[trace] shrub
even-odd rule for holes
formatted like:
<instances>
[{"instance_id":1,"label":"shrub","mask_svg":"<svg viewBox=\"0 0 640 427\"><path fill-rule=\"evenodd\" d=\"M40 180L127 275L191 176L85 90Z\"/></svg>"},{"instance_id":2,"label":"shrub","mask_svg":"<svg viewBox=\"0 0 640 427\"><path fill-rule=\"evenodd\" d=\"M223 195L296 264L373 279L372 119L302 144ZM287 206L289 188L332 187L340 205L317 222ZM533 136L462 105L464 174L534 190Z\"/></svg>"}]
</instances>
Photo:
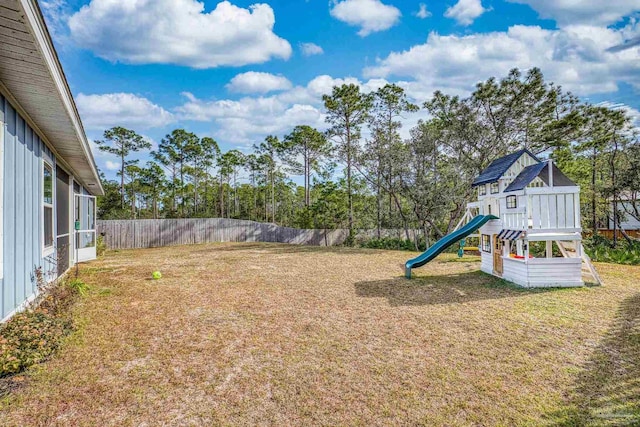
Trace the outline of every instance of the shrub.
<instances>
[{"instance_id":1,"label":"shrub","mask_svg":"<svg viewBox=\"0 0 640 427\"><path fill-rule=\"evenodd\" d=\"M356 241L355 240L355 236L350 234L346 237L346 238L344 242L343 241L343 246L350 247L356 246L355 245Z\"/></svg>"},{"instance_id":2,"label":"shrub","mask_svg":"<svg viewBox=\"0 0 640 427\"><path fill-rule=\"evenodd\" d=\"M17 373L30 366L44 361L58 349L63 339L71 330L71 322L63 318L57 317L43 310L27 311L17 314L0 329L0 376Z\"/></svg>"},{"instance_id":3,"label":"shrub","mask_svg":"<svg viewBox=\"0 0 640 427\"><path fill-rule=\"evenodd\" d=\"M375 238L361 243L361 247L365 248L378 249L393 250L416 251L416 244L412 241L408 239L404 239L391 237L384 237L382 238ZM418 250L425 250L425 244L423 239L419 239L418 244Z\"/></svg>"},{"instance_id":4,"label":"shrub","mask_svg":"<svg viewBox=\"0 0 640 427\"><path fill-rule=\"evenodd\" d=\"M27 307L24 311L15 315L6 323L0 326L0 377L20 372L30 366L44 361L52 355L61 345L64 339L73 329L73 324L70 314L70 308L78 295L85 295L89 288L85 283L78 279L66 280L54 285L48 285L43 280L41 271L36 271L35 276L38 282L39 295L31 306Z\"/></svg>"},{"instance_id":5,"label":"shrub","mask_svg":"<svg viewBox=\"0 0 640 427\"><path fill-rule=\"evenodd\" d=\"M546 241L529 241L529 251L530 255L536 258L546 258ZM554 241L552 248L553 257L563 257L562 253L556 243Z\"/></svg>"},{"instance_id":6,"label":"shrub","mask_svg":"<svg viewBox=\"0 0 640 427\"><path fill-rule=\"evenodd\" d=\"M619 243L617 247L613 248L613 242L601 236L596 235L591 238L584 241L586 251L594 261L628 265L640 265L640 242L634 241L630 243L625 241Z\"/></svg>"},{"instance_id":7,"label":"shrub","mask_svg":"<svg viewBox=\"0 0 640 427\"><path fill-rule=\"evenodd\" d=\"M416 244L413 240L391 237L384 237L379 239L375 238L360 242L360 247L374 249L413 251L424 251L428 248L424 239L425 238L419 237L417 243L417 250L416 248ZM460 247L460 242L455 242L443 250L443 253L457 253ZM479 238L470 238L465 240L465 247L478 246ZM438 240L431 240L431 246Z\"/></svg>"},{"instance_id":8,"label":"shrub","mask_svg":"<svg viewBox=\"0 0 640 427\"><path fill-rule=\"evenodd\" d=\"M104 236L100 235L99 234L96 240L96 252L97 256L102 256L105 252L107 248L104 240Z\"/></svg>"},{"instance_id":9,"label":"shrub","mask_svg":"<svg viewBox=\"0 0 640 427\"><path fill-rule=\"evenodd\" d=\"M67 282L67 286L74 292L80 295L81 296L85 296L88 292L90 289L89 285L77 278L73 278L75 279L72 279Z\"/></svg>"}]
</instances>

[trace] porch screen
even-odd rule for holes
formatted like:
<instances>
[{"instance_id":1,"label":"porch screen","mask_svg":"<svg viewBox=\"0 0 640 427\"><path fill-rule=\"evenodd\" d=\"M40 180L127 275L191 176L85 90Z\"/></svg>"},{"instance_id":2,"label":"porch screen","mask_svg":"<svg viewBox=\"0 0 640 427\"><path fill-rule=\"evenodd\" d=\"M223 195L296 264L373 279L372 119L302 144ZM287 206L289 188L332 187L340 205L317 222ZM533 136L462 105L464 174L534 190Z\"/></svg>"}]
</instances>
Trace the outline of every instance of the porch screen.
<instances>
[{"instance_id":1,"label":"porch screen","mask_svg":"<svg viewBox=\"0 0 640 427\"><path fill-rule=\"evenodd\" d=\"M56 199L55 203L56 209L56 214L57 236L56 243L57 253L56 257L58 277L69 268L70 254L70 245L71 241L70 236L70 200L69 196L70 190L70 177L61 167L56 167Z\"/></svg>"}]
</instances>

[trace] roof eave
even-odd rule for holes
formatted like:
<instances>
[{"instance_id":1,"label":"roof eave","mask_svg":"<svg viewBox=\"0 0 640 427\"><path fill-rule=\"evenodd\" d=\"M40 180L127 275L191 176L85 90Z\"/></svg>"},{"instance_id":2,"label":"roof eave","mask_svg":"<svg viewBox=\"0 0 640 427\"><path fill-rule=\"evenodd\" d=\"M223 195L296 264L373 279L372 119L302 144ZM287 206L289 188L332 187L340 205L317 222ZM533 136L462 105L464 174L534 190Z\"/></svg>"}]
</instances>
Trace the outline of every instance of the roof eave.
<instances>
[{"instance_id":1,"label":"roof eave","mask_svg":"<svg viewBox=\"0 0 640 427\"><path fill-rule=\"evenodd\" d=\"M89 163L95 182L93 186L83 181L83 184L90 193L97 196L104 195L104 190L101 183L94 157L93 157L88 140L85 133L84 128L55 48L43 17L42 12L36 0L19 0L20 3L25 13L26 20L53 80L69 118L73 124L75 133L84 155ZM55 140L49 143L55 147Z\"/></svg>"},{"instance_id":2,"label":"roof eave","mask_svg":"<svg viewBox=\"0 0 640 427\"><path fill-rule=\"evenodd\" d=\"M477 182L474 181L472 184L472 187L477 187L477 186L489 184L494 182L498 182L500 178L496 178L498 179L484 180Z\"/></svg>"}]
</instances>

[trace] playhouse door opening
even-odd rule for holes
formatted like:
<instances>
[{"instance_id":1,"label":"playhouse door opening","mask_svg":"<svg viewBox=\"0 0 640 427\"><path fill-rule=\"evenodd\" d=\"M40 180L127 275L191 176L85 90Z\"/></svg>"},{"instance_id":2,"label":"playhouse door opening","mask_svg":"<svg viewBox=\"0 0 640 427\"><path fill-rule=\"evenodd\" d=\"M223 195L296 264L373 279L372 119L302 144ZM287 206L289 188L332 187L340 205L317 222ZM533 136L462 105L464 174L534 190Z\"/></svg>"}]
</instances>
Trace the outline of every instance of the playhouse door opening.
<instances>
[{"instance_id":1,"label":"playhouse door opening","mask_svg":"<svg viewBox=\"0 0 640 427\"><path fill-rule=\"evenodd\" d=\"M497 235L493 235L494 243L494 254L493 252L494 260L494 274L502 277L503 271L503 244L501 239L499 239Z\"/></svg>"}]
</instances>

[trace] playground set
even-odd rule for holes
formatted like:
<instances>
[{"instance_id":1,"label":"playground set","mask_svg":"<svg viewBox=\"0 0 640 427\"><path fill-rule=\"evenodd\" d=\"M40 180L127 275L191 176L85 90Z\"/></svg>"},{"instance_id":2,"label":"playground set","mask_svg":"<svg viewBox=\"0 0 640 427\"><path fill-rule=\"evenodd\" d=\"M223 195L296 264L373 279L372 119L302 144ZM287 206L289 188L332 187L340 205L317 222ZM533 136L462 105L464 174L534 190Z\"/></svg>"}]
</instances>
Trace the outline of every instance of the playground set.
<instances>
[{"instance_id":1,"label":"playground set","mask_svg":"<svg viewBox=\"0 0 640 427\"><path fill-rule=\"evenodd\" d=\"M426 264L452 245L462 241L469 236L478 238L480 242L481 270L523 287L575 287L584 285L583 272L591 276L598 285L602 283L583 247L580 210L580 188L564 174L551 160L542 161L529 151L524 149L493 161L471 184L477 189L478 200L468 204L466 212L454 231L441 239L419 256L405 263L405 276L411 279L411 270Z\"/></svg>"}]
</instances>

